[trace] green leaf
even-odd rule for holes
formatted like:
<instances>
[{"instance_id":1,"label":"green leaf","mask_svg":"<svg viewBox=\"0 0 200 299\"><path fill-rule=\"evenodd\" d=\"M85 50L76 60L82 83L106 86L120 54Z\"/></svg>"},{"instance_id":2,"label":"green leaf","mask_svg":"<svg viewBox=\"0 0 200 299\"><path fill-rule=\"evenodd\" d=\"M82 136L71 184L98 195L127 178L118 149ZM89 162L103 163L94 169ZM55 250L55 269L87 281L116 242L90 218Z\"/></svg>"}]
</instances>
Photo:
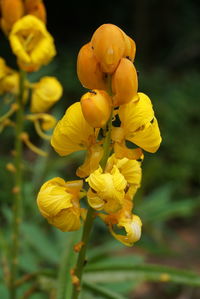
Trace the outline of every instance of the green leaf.
<instances>
[{"instance_id":1,"label":"green leaf","mask_svg":"<svg viewBox=\"0 0 200 299\"><path fill-rule=\"evenodd\" d=\"M84 281L84 287L94 292L95 296L97 294L99 295L100 294L104 296L103 298L114 299L124 299L126 298L121 295L102 286L97 285L93 283L91 283Z\"/></svg>"},{"instance_id":2,"label":"green leaf","mask_svg":"<svg viewBox=\"0 0 200 299\"><path fill-rule=\"evenodd\" d=\"M150 264L145 264L137 265L133 266L128 264L126 265L109 265L109 266L98 263L99 264L95 264L88 266L85 270L85 281L89 281L91 283L103 283L118 282L138 279L142 281L172 282L177 283L194 286L200 286L200 275L186 270L178 269L165 266Z\"/></svg>"}]
</instances>

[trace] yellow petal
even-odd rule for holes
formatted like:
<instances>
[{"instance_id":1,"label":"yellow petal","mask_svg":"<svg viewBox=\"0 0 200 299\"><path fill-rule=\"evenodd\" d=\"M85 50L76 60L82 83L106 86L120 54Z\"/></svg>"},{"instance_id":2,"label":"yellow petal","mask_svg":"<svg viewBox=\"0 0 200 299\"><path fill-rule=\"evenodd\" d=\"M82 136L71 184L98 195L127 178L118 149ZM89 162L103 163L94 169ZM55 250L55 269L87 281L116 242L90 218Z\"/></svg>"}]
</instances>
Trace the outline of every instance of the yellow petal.
<instances>
[{"instance_id":1,"label":"yellow petal","mask_svg":"<svg viewBox=\"0 0 200 299\"><path fill-rule=\"evenodd\" d=\"M102 204L103 205L99 204L100 208L98 209L104 209L106 212L111 213L115 212L121 208L123 197L124 199L125 192L125 188L127 184L127 183L124 177L119 171L116 166L114 166L111 171L111 173L103 173L101 167L92 173L86 180L91 188L92 189L92 193L88 193L89 203L92 207L93 205L93 198L94 200L94 206L96 206L97 202L97 197L99 198L102 203Z\"/></svg>"},{"instance_id":2,"label":"yellow petal","mask_svg":"<svg viewBox=\"0 0 200 299\"><path fill-rule=\"evenodd\" d=\"M139 130L140 128L144 126L152 120L154 116L154 113L150 99L146 95L142 93L138 93L139 99L136 103L134 100L129 103L125 105L120 106L119 111L119 115L121 122L121 127L124 129L124 133L126 137L128 137L127 136L131 138L132 135L134 135L135 131Z\"/></svg>"},{"instance_id":3,"label":"yellow petal","mask_svg":"<svg viewBox=\"0 0 200 299\"><path fill-rule=\"evenodd\" d=\"M51 144L56 152L60 155L63 156L67 155L73 152L86 149L94 143L95 137L95 131L86 121L83 115L81 107L80 102L76 102L68 108L65 114L61 120L57 124L54 130L53 135L51 140Z\"/></svg>"},{"instance_id":4,"label":"yellow petal","mask_svg":"<svg viewBox=\"0 0 200 299\"><path fill-rule=\"evenodd\" d=\"M118 168L120 172L124 177L126 180L128 184L133 184L137 186L138 188L140 185L142 172L141 169L141 163L135 160L127 159L128 158L117 159L115 154L113 154L108 160L107 165L105 170L108 171L109 168L113 168L114 165Z\"/></svg>"},{"instance_id":5,"label":"yellow petal","mask_svg":"<svg viewBox=\"0 0 200 299\"><path fill-rule=\"evenodd\" d=\"M55 216L57 214L62 210L67 208L72 207L72 196L70 193L66 192L66 185L65 181L61 178L58 177L50 180L43 184L39 192L37 199L37 203L40 210L41 214L45 217Z\"/></svg>"},{"instance_id":6,"label":"yellow petal","mask_svg":"<svg viewBox=\"0 0 200 299\"><path fill-rule=\"evenodd\" d=\"M114 150L116 158L121 159L125 157L129 159L131 159L136 160L141 158L143 154L142 155L142 150L140 148L132 149L128 148L125 143L125 139L124 141L120 143L116 142L114 144Z\"/></svg>"},{"instance_id":7,"label":"yellow petal","mask_svg":"<svg viewBox=\"0 0 200 299\"><path fill-rule=\"evenodd\" d=\"M78 176L82 178L87 177L99 167L99 163L103 155L103 149L101 145L95 144L88 149L86 157L84 163L77 169L76 174Z\"/></svg>"},{"instance_id":8,"label":"yellow petal","mask_svg":"<svg viewBox=\"0 0 200 299\"><path fill-rule=\"evenodd\" d=\"M121 129L124 136L124 140L118 140L122 145L125 139L130 141L134 143L145 150L154 153L159 147L161 142L161 138L159 129L157 121L155 117L154 118L154 113L150 99L146 95L142 93L138 93L140 99L136 102L133 101L125 105L120 106L119 111L119 115L121 122Z\"/></svg>"},{"instance_id":9,"label":"yellow petal","mask_svg":"<svg viewBox=\"0 0 200 299\"><path fill-rule=\"evenodd\" d=\"M142 129L137 132L130 138L128 137L127 139L132 142L139 146L145 150L151 153L153 153L157 151L159 147L162 140L160 133L160 131L158 125L157 120L154 116L153 122L151 122L148 124Z\"/></svg>"},{"instance_id":10,"label":"yellow petal","mask_svg":"<svg viewBox=\"0 0 200 299\"><path fill-rule=\"evenodd\" d=\"M79 203L79 191L83 184L78 181L66 182L60 178L54 178L44 183L39 192L37 198L37 204L39 209L41 213L48 221L50 223L58 228L63 231L70 231L78 229L80 226L80 219L81 211Z\"/></svg>"},{"instance_id":11,"label":"yellow petal","mask_svg":"<svg viewBox=\"0 0 200 299\"><path fill-rule=\"evenodd\" d=\"M31 112L36 113L40 112L44 112L48 110L50 108L60 99L62 95L63 89L59 81L54 77L49 77L47 76L42 78L39 82L35 84L32 92L31 105Z\"/></svg>"},{"instance_id":12,"label":"yellow petal","mask_svg":"<svg viewBox=\"0 0 200 299\"><path fill-rule=\"evenodd\" d=\"M130 247L133 246L134 243L140 239L141 235L141 231L142 223L140 219L137 215L131 215L133 216L129 219L123 219L118 222L117 226L124 229L126 233L126 235L122 235L115 233L112 226L111 225L109 226L111 234L119 241L125 245Z\"/></svg>"}]
</instances>

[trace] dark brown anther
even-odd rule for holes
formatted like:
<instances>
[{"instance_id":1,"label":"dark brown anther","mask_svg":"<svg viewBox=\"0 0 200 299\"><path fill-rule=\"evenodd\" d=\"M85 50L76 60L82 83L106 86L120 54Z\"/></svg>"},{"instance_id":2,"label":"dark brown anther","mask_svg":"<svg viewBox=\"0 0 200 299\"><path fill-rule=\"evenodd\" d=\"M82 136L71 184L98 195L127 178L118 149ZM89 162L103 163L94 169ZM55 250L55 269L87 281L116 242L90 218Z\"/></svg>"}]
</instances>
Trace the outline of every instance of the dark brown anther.
<instances>
[{"instance_id":1,"label":"dark brown anther","mask_svg":"<svg viewBox=\"0 0 200 299\"><path fill-rule=\"evenodd\" d=\"M91 187L91 191L96 194L98 192L92 188Z\"/></svg>"},{"instance_id":2,"label":"dark brown anther","mask_svg":"<svg viewBox=\"0 0 200 299\"><path fill-rule=\"evenodd\" d=\"M130 187L130 185L128 183L124 190L125 193L127 193Z\"/></svg>"},{"instance_id":3,"label":"dark brown anther","mask_svg":"<svg viewBox=\"0 0 200 299\"><path fill-rule=\"evenodd\" d=\"M96 95L97 93L93 90L89 90L89 92Z\"/></svg>"}]
</instances>

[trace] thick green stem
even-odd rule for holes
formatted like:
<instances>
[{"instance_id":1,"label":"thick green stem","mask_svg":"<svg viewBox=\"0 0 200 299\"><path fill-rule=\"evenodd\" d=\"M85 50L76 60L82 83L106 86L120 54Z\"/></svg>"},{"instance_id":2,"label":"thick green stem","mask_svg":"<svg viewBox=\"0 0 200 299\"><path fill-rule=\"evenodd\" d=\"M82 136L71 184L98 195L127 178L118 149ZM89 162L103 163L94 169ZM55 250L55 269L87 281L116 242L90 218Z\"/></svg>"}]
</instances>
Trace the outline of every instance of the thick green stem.
<instances>
[{"instance_id":1,"label":"thick green stem","mask_svg":"<svg viewBox=\"0 0 200 299\"><path fill-rule=\"evenodd\" d=\"M15 282L17 278L18 274L18 260L20 233L20 224L22 220L22 142L20 136L23 130L24 122L24 110L23 99L24 91L25 73L22 71L20 71L19 92L17 99L18 108L16 116L16 122L15 145L15 165L16 171L14 175L14 187L13 192L14 194L13 213L12 240L11 256L10 291L10 299L16 299L16 291Z\"/></svg>"}]
</instances>

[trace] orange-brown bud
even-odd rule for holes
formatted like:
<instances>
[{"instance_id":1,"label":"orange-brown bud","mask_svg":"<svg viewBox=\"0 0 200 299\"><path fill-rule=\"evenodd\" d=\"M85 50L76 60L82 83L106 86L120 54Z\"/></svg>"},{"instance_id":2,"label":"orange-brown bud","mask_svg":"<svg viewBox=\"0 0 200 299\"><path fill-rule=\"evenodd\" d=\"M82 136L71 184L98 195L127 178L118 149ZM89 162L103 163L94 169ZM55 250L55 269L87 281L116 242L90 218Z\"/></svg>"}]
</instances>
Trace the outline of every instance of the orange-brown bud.
<instances>
[{"instance_id":1,"label":"orange-brown bud","mask_svg":"<svg viewBox=\"0 0 200 299\"><path fill-rule=\"evenodd\" d=\"M129 59L133 62L135 58L136 50L136 45L133 39L132 39L128 36L125 34L125 48L124 57L128 58Z\"/></svg>"},{"instance_id":2,"label":"orange-brown bud","mask_svg":"<svg viewBox=\"0 0 200 299\"><path fill-rule=\"evenodd\" d=\"M129 102L135 97L136 101L138 96L137 97L138 82L136 69L130 60L126 58L122 58L119 65L116 70L112 77L112 90L114 94L113 99L113 105L116 106L122 105Z\"/></svg>"},{"instance_id":3,"label":"orange-brown bud","mask_svg":"<svg viewBox=\"0 0 200 299\"><path fill-rule=\"evenodd\" d=\"M83 86L89 89L98 89L105 90L106 88L106 74L101 71L99 62L96 59L94 55L93 51L91 47L91 43L87 43L89 44L86 44L80 49L77 60L77 74L80 81Z\"/></svg>"},{"instance_id":4,"label":"orange-brown bud","mask_svg":"<svg viewBox=\"0 0 200 299\"><path fill-rule=\"evenodd\" d=\"M104 72L112 74L114 72L118 65L120 60L123 56L125 51L125 42L122 30L118 27L112 24L104 24L99 27L94 33L92 37L91 42L94 53L95 56L100 63L101 67Z\"/></svg>"},{"instance_id":5,"label":"orange-brown bud","mask_svg":"<svg viewBox=\"0 0 200 299\"><path fill-rule=\"evenodd\" d=\"M24 5L22 0L1 0L1 4L2 16L1 23L2 29L6 35L9 34L10 31L14 23L24 15Z\"/></svg>"},{"instance_id":6,"label":"orange-brown bud","mask_svg":"<svg viewBox=\"0 0 200 299\"><path fill-rule=\"evenodd\" d=\"M44 4L42 0L25 0L25 8L26 14L30 14L35 16L45 23L46 23L46 10Z\"/></svg>"},{"instance_id":7,"label":"orange-brown bud","mask_svg":"<svg viewBox=\"0 0 200 299\"><path fill-rule=\"evenodd\" d=\"M110 97L105 91L101 90L93 90L89 92L88 92L82 96L81 101L81 105L83 114L86 120L92 127L96 128L100 128L104 126L108 120L110 116L111 110L111 99Z\"/></svg>"}]
</instances>

